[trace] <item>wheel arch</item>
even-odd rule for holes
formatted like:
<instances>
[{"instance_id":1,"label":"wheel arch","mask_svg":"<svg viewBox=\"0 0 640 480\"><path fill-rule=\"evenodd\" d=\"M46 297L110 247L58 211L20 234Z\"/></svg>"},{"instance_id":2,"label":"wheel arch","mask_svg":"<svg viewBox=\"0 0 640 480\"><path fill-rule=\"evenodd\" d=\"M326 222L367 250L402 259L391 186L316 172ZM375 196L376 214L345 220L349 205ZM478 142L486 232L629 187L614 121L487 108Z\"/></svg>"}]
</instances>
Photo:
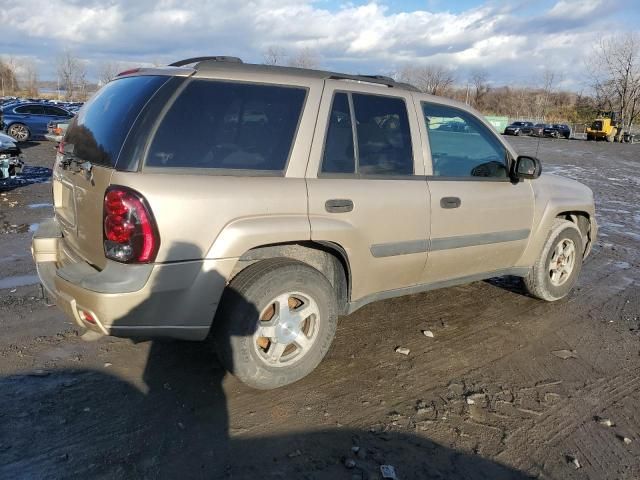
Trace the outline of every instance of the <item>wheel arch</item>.
<instances>
[{"instance_id":1,"label":"wheel arch","mask_svg":"<svg viewBox=\"0 0 640 480\"><path fill-rule=\"evenodd\" d=\"M323 242L303 240L256 246L248 250L240 257L231 273L229 280L230 281L243 270L259 261L276 258L286 258L299 261L317 270L325 276L335 290L340 314L346 313L351 291L351 273L347 254L341 246L332 242Z\"/></svg>"},{"instance_id":2,"label":"wheel arch","mask_svg":"<svg viewBox=\"0 0 640 480\"><path fill-rule=\"evenodd\" d=\"M518 267L531 267L539 256L547 240L548 234L553 225L554 221L558 218L565 219L575 224L579 229L583 237L585 249L583 256L584 258L589 254L597 232L597 226L595 220L594 212L590 208L585 208L583 204L572 201L567 201L561 203L553 202L549 202L534 222L534 227L532 230L529 242L525 250L516 265Z\"/></svg>"},{"instance_id":3,"label":"wheel arch","mask_svg":"<svg viewBox=\"0 0 640 480\"><path fill-rule=\"evenodd\" d=\"M592 224L592 218L589 212L581 210L569 210L561 212L556 215L556 218L562 219L570 221L576 225L580 231L583 241L584 248L583 257L586 258L590 253L594 239L595 234L594 227Z\"/></svg>"}]
</instances>

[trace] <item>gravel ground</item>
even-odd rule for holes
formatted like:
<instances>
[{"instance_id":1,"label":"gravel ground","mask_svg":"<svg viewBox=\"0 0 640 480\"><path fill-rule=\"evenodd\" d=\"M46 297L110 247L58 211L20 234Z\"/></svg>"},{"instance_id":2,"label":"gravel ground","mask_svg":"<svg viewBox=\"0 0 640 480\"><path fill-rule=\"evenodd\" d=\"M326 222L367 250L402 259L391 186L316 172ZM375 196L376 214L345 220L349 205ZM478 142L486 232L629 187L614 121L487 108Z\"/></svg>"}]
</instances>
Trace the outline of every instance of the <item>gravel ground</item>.
<instances>
[{"instance_id":1,"label":"gravel ground","mask_svg":"<svg viewBox=\"0 0 640 480\"><path fill-rule=\"evenodd\" d=\"M640 478L640 205L640 146L566 140L508 138L522 154L538 152L546 171L578 179L595 190L601 235L572 295L552 305L524 296L518 280L509 278L476 283L372 304L341 320L333 347L317 370L300 382L275 391L252 391L222 371L206 344L175 342L135 342L110 337L89 343L80 338L78 329L42 299L29 251L31 232L42 219L52 216L50 170L54 155L52 144L34 142L24 147L28 167L21 182L0 182L0 478L191 478L382 479L380 465L393 465L399 479ZM411 349L408 357L393 351L398 345ZM433 331L433 339L421 334L424 329Z\"/></svg>"}]
</instances>

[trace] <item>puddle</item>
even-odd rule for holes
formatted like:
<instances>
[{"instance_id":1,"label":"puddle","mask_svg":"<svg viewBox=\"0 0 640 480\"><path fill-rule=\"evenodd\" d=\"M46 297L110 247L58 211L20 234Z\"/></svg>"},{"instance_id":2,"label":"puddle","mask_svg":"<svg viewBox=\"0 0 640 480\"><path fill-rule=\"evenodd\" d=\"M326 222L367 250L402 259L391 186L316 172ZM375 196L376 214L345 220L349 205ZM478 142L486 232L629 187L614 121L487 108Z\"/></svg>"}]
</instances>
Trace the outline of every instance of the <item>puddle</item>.
<instances>
[{"instance_id":1,"label":"puddle","mask_svg":"<svg viewBox=\"0 0 640 480\"><path fill-rule=\"evenodd\" d=\"M53 204L51 203L33 203L35 204L30 204L29 203L28 208L32 209L43 208L53 207Z\"/></svg>"},{"instance_id":2,"label":"puddle","mask_svg":"<svg viewBox=\"0 0 640 480\"><path fill-rule=\"evenodd\" d=\"M624 270L631 268L631 267L630 263L623 261L616 261L615 263L614 261L614 266L619 267L617 268L626 269Z\"/></svg>"},{"instance_id":3,"label":"puddle","mask_svg":"<svg viewBox=\"0 0 640 480\"><path fill-rule=\"evenodd\" d=\"M21 276L13 276L0 279L0 289L7 289L36 284L40 283L39 277L36 275L23 275Z\"/></svg>"},{"instance_id":4,"label":"puddle","mask_svg":"<svg viewBox=\"0 0 640 480\"><path fill-rule=\"evenodd\" d=\"M30 225L28 231L32 233L36 232L37 231L40 224L39 223L35 223Z\"/></svg>"}]
</instances>

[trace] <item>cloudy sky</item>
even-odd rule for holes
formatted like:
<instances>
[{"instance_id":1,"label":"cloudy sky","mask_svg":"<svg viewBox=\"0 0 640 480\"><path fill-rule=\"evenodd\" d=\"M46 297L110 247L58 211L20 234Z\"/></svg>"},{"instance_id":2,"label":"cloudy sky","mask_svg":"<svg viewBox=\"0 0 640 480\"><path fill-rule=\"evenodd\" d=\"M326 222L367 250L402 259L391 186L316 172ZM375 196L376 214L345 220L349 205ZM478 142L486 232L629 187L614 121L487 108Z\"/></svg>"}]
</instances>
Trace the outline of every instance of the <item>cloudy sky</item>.
<instances>
[{"instance_id":1,"label":"cloudy sky","mask_svg":"<svg viewBox=\"0 0 640 480\"><path fill-rule=\"evenodd\" d=\"M3 27L0 56L36 61L41 79L55 79L55 58L64 49L69 49L87 62L89 77L95 78L102 62L118 61L127 66L148 62L167 62L198 55L235 55L247 62L260 62L268 46L278 46L290 52L306 48L317 52L322 67L352 73L390 73L407 63L430 63L448 66L456 70L459 84L465 83L469 71L478 68L486 69L493 84L534 85L540 81L544 68L552 69L562 75L563 87L579 90L584 87L585 64L592 53L592 46L603 36L640 29L640 2L636 0L542 0L512 1L448 0L255 0L251 1L233 0L61 0L0 0L0 23Z\"/></svg>"}]
</instances>

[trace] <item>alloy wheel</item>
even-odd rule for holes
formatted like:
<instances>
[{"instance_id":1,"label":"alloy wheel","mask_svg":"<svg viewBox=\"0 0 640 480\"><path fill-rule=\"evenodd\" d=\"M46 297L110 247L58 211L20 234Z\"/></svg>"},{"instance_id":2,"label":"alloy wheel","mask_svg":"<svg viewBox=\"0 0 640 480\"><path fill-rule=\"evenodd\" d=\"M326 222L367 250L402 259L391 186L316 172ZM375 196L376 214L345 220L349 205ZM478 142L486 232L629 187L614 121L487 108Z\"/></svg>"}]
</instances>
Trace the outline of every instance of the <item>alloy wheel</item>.
<instances>
[{"instance_id":1,"label":"alloy wheel","mask_svg":"<svg viewBox=\"0 0 640 480\"><path fill-rule=\"evenodd\" d=\"M280 295L273 299L261 313L256 331L254 335L254 346L260 358L268 365L274 367L290 366L300 361L309 353L318 336L320 313L317 303L307 295L297 292L292 292Z\"/></svg>"},{"instance_id":2,"label":"alloy wheel","mask_svg":"<svg viewBox=\"0 0 640 480\"><path fill-rule=\"evenodd\" d=\"M565 238L558 242L553 252L549 266L550 283L555 286L561 286L568 280L571 275L575 264L576 254L575 244L571 239Z\"/></svg>"}]
</instances>

